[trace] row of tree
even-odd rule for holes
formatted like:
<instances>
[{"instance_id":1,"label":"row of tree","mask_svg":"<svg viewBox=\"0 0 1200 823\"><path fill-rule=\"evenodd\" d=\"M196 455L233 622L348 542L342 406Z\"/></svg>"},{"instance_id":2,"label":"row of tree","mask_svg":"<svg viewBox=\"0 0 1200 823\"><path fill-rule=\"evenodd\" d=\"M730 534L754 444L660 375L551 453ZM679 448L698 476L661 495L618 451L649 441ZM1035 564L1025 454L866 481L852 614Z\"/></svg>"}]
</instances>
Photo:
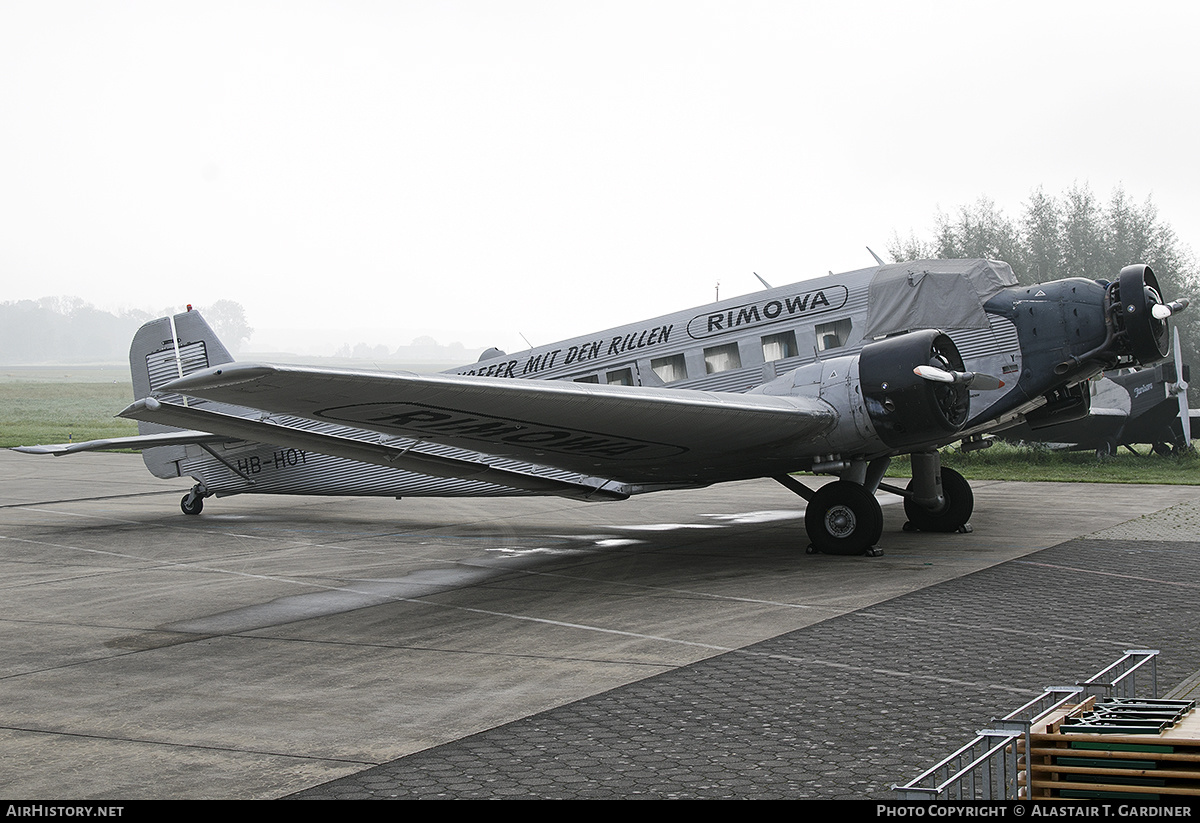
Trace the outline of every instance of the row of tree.
<instances>
[{"instance_id":1,"label":"row of tree","mask_svg":"<svg viewBox=\"0 0 1200 823\"><path fill-rule=\"evenodd\" d=\"M985 196L951 214L938 212L932 238L923 239L912 233L905 239L896 234L886 249L895 262L920 259L984 257L1008 262L1022 285L1074 276L1112 281L1124 266L1134 263L1149 264L1161 284L1166 299L1200 296L1200 272L1193 252L1160 217L1150 197L1138 205L1120 186L1104 202L1085 184L1075 184L1057 197L1035 188L1018 217L1009 217ZM1185 364L1200 366L1200 351L1197 346L1199 303L1177 318ZM1200 400L1200 391L1194 389L1188 393L1193 404Z\"/></svg>"},{"instance_id":2,"label":"row of tree","mask_svg":"<svg viewBox=\"0 0 1200 823\"><path fill-rule=\"evenodd\" d=\"M37 300L0 302L0 365L66 364L123 362L127 358L130 342L137 329L147 321L174 313L176 308L155 312L133 309L113 313L99 309L77 297L47 297ZM351 359L396 362L433 362L460 364L474 359L479 350L468 350L459 342L443 345L424 335L413 340L411 345L397 347L344 344L333 356ZM241 304L230 300L219 300L199 309L222 341L235 354L254 334Z\"/></svg>"},{"instance_id":3,"label":"row of tree","mask_svg":"<svg viewBox=\"0 0 1200 823\"><path fill-rule=\"evenodd\" d=\"M1010 218L985 196L951 215L939 211L932 239L921 239L911 233L906 240L895 234L887 249L896 261L929 258L984 257L1007 261L1022 284L1075 276L1111 280L1126 264L1147 263L1161 280L1183 287L1196 284L1197 260L1168 223L1160 219L1151 197L1139 205L1119 186L1104 203L1085 185L1075 184L1059 196L1048 194L1040 187L1032 192L1019 218Z\"/></svg>"},{"instance_id":4,"label":"row of tree","mask_svg":"<svg viewBox=\"0 0 1200 823\"><path fill-rule=\"evenodd\" d=\"M0 302L0 365L56 363L103 363L122 362L127 358L131 339L138 328L147 321L173 313L172 308L156 313L135 309L114 313L101 310L77 297L47 297L38 299ZM254 332L246 321L243 307L234 301L219 300L202 309L206 319L229 348L236 351Z\"/></svg>"},{"instance_id":5,"label":"row of tree","mask_svg":"<svg viewBox=\"0 0 1200 823\"><path fill-rule=\"evenodd\" d=\"M382 344L372 346L366 343L344 344L335 351L333 356L347 359L402 362L420 361L427 362L444 362L448 364L461 364L474 359L479 354L479 349L469 350L460 342L453 342L445 345L438 343L433 337L423 336L415 339L408 346L402 345L394 349Z\"/></svg>"}]
</instances>

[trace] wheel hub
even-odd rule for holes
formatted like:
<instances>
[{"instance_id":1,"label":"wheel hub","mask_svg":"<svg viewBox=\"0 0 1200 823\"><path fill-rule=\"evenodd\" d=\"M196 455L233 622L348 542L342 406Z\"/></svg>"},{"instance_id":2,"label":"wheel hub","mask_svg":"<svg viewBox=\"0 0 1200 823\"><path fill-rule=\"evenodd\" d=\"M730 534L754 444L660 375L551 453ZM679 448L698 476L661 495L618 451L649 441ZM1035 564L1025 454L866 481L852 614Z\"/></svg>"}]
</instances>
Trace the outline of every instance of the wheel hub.
<instances>
[{"instance_id":1,"label":"wheel hub","mask_svg":"<svg viewBox=\"0 0 1200 823\"><path fill-rule=\"evenodd\" d=\"M854 513L849 507L842 505L832 506L827 512L824 519L827 532L832 536L838 538L844 538L854 533L856 526L856 519Z\"/></svg>"}]
</instances>

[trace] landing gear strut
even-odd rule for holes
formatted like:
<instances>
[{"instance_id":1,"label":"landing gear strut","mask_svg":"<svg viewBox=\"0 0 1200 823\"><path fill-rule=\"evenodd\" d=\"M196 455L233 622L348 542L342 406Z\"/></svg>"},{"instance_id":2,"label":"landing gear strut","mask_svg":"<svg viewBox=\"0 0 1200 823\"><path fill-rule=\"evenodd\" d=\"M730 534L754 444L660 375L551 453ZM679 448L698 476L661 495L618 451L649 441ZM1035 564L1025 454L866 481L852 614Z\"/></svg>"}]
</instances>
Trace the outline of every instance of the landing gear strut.
<instances>
[{"instance_id":1,"label":"landing gear strut","mask_svg":"<svg viewBox=\"0 0 1200 823\"><path fill-rule=\"evenodd\" d=\"M791 475L774 476L775 480L806 500L805 525L811 545L807 551L835 555L878 555L882 553L876 546L882 534L883 520L882 510L874 494L878 488L902 496L908 521L903 528L907 531L970 533L969 521L975 502L970 485L957 471L941 466L938 451L911 453L913 478L905 489L881 483L891 458L878 458L869 462L861 459L844 460L834 467L832 460L826 464L837 471L840 479L813 492Z\"/></svg>"},{"instance_id":2,"label":"landing gear strut","mask_svg":"<svg viewBox=\"0 0 1200 823\"><path fill-rule=\"evenodd\" d=\"M971 528L968 522L973 511L973 493L969 484L962 475L953 469L941 467L938 452L925 453L912 453L913 478L908 485L904 500L905 513L909 520L904 529L928 532L970 532Z\"/></svg>"}]
</instances>

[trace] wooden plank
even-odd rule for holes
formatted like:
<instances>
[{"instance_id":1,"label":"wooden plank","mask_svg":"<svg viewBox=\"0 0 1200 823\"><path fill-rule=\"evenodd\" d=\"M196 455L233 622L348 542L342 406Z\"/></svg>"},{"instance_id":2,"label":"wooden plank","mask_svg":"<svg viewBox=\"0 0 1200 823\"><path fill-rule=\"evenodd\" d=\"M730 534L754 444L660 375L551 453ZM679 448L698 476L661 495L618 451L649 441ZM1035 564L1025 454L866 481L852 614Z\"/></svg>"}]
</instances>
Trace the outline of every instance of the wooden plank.
<instances>
[{"instance_id":1,"label":"wooden plank","mask_svg":"<svg viewBox=\"0 0 1200 823\"><path fill-rule=\"evenodd\" d=\"M1027 760L1024 739L1017 745L1022 767L1028 762L1032 797L1151 798L1170 795L1200 797L1200 717L1194 709L1181 716L1172 726L1157 733L1131 734L1119 729L1087 730L1087 726L1072 726L1071 719L1095 710L1095 701L1090 698L1077 706L1061 708L1032 727Z\"/></svg>"},{"instance_id":2,"label":"wooden plank","mask_svg":"<svg viewBox=\"0 0 1200 823\"><path fill-rule=\"evenodd\" d=\"M1120 793L1124 794L1200 796L1200 786L1139 786L1111 783L1089 783L1053 780L1033 780L1033 789L1038 790L1056 791L1060 790Z\"/></svg>"},{"instance_id":3,"label":"wooden plank","mask_svg":"<svg viewBox=\"0 0 1200 823\"><path fill-rule=\"evenodd\" d=\"M1173 751L1171 747L1159 747L1165 750L1147 752L1138 750L1134 747L1117 749L1111 747L1101 748L1088 747L1084 748L1072 748L1041 746L1035 746L1032 750L1033 758L1046 757L1071 756L1075 755L1092 759L1121 760L1152 760L1158 763L1192 763L1197 762L1196 752L1186 751L1179 753ZM1019 746L1018 753L1023 754L1024 748Z\"/></svg>"}]
</instances>

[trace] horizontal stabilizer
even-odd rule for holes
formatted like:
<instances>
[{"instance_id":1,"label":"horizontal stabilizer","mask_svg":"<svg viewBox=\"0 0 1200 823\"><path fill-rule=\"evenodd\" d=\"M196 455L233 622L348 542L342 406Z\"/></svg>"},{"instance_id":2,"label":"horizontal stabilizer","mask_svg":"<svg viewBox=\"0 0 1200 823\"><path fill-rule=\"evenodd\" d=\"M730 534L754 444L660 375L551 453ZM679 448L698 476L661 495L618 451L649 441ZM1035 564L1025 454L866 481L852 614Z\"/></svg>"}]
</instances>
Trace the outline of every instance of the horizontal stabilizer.
<instances>
[{"instance_id":1,"label":"horizontal stabilizer","mask_svg":"<svg viewBox=\"0 0 1200 823\"><path fill-rule=\"evenodd\" d=\"M144 449L161 446L213 444L232 442L235 438L198 431L181 431L156 434L100 439L71 443L12 447L14 451L32 454L52 454L56 456L88 451L123 450Z\"/></svg>"}]
</instances>

